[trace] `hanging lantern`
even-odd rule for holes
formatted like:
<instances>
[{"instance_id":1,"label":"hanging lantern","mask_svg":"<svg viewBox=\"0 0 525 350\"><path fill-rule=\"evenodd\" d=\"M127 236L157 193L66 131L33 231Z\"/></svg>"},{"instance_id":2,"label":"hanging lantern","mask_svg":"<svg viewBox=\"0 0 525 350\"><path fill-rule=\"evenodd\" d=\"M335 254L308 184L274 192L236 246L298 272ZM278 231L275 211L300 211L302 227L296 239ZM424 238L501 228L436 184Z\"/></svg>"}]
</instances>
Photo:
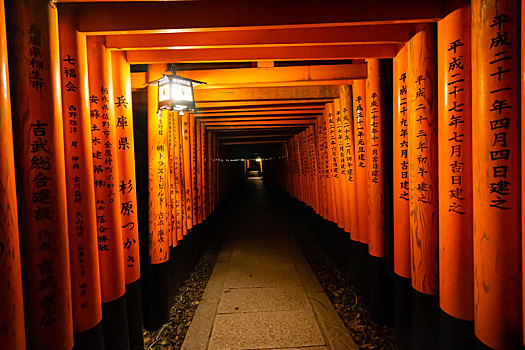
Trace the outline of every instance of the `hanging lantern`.
<instances>
[{"instance_id":1,"label":"hanging lantern","mask_svg":"<svg viewBox=\"0 0 525 350\"><path fill-rule=\"evenodd\" d=\"M175 75L164 75L163 77L151 83L152 84L157 84L159 89L158 92L158 96L159 110L171 110L175 111L196 110L193 89L194 86L206 83L185 78Z\"/></svg>"}]
</instances>

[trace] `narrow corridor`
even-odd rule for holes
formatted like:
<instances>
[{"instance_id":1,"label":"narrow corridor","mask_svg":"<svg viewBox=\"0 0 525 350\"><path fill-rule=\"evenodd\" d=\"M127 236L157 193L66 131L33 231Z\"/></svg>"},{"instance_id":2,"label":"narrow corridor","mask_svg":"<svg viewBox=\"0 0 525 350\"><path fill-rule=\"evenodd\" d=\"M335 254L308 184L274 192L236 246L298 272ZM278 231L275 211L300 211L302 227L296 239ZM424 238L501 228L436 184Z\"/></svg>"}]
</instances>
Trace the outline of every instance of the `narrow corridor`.
<instances>
[{"instance_id":1,"label":"narrow corridor","mask_svg":"<svg viewBox=\"0 0 525 350\"><path fill-rule=\"evenodd\" d=\"M240 205L228 225L226 239L199 307L187 334L183 349L294 349L298 348L313 349L358 349L355 345L307 262L292 235L292 228L286 214L286 209L279 206L268 194L260 178L251 178L246 181Z\"/></svg>"}]
</instances>

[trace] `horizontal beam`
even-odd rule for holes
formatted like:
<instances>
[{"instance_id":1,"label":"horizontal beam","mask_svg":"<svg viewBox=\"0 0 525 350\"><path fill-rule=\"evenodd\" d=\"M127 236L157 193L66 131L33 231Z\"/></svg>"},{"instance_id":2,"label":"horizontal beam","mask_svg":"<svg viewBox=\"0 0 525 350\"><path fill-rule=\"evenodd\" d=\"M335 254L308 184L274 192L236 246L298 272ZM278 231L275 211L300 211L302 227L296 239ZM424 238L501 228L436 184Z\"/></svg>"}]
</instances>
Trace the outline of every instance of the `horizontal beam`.
<instances>
[{"instance_id":1,"label":"horizontal beam","mask_svg":"<svg viewBox=\"0 0 525 350\"><path fill-rule=\"evenodd\" d=\"M269 138L276 138L285 139L295 135L293 134L287 133L289 134L282 134L252 135L231 135L219 136L218 139L221 140L227 140L244 139L248 139Z\"/></svg>"},{"instance_id":2,"label":"horizontal beam","mask_svg":"<svg viewBox=\"0 0 525 350\"><path fill-rule=\"evenodd\" d=\"M196 120L200 122L208 124L213 123L221 123L228 122L231 124L235 122L249 122L253 124L256 124L261 121L271 121L280 120L278 121L287 120L304 120L305 118L309 119L305 116L267 116L269 117L263 116L255 116L253 117L245 117L223 118L201 118ZM308 118L314 120L317 118Z\"/></svg>"},{"instance_id":3,"label":"horizontal beam","mask_svg":"<svg viewBox=\"0 0 525 350\"><path fill-rule=\"evenodd\" d=\"M287 143L287 141L285 140L267 140L263 141L254 141L234 142L223 142L222 145L225 146L247 145L258 144L278 144Z\"/></svg>"},{"instance_id":4,"label":"horizontal beam","mask_svg":"<svg viewBox=\"0 0 525 350\"><path fill-rule=\"evenodd\" d=\"M246 111L236 112L214 113L203 112L193 113L192 115L197 118L207 118L230 117L247 117L276 116L280 117L295 116L299 115L303 116L308 115L317 115L323 113L323 108L315 108L317 109L295 110L286 110L264 111Z\"/></svg>"},{"instance_id":5,"label":"horizontal beam","mask_svg":"<svg viewBox=\"0 0 525 350\"><path fill-rule=\"evenodd\" d=\"M198 85L196 89L238 87L249 85L257 86L282 84L280 85L296 85L343 85L345 81L351 82L355 79L366 79L367 75L367 64L345 64L343 65L328 65L285 67L257 68L223 69L182 71L177 73L180 76L199 81L203 81L207 83L206 85ZM334 83L334 81L339 81L339 83Z\"/></svg>"},{"instance_id":6,"label":"horizontal beam","mask_svg":"<svg viewBox=\"0 0 525 350\"><path fill-rule=\"evenodd\" d=\"M318 110L323 109L323 104L304 104L302 105L279 105L275 106L243 107L228 107L228 106L212 108L201 108L198 112L209 116L213 116L222 114L227 113L229 114L234 113L238 113L251 114L255 112L259 113L260 112L279 112L288 111L297 112L301 110Z\"/></svg>"},{"instance_id":7,"label":"horizontal beam","mask_svg":"<svg viewBox=\"0 0 525 350\"><path fill-rule=\"evenodd\" d=\"M201 108L199 102L224 101L253 101L276 100L291 100L295 99L299 100L312 99L333 99L339 97L339 86L307 86L305 87L280 87L258 88L212 89L214 90L195 90L194 95L197 102L197 108Z\"/></svg>"},{"instance_id":8,"label":"horizontal beam","mask_svg":"<svg viewBox=\"0 0 525 350\"><path fill-rule=\"evenodd\" d=\"M322 2L293 0L256 0L252 1L238 0L215 1L181 2L173 1L151 2L138 2L76 3L59 3L59 6L71 6L76 8L79 14L79 31L90 33L127 33L131 31L148 32L164 32L185 29L200 29L232 27L252 27L270 26L274 27L312 25L325 26L329 23L346 23L361 24L435 22L445 15L443 1L397 0L399 1L383 0L351 1L345 0L335 0Z\"/></svg>"},{"instance_id":9,"label":"horizontal beam","mask_svg":"<svg viewBox=\"0 0 525 350\"><path fill-rule=\"evenodd\" d=\"M257 125L244 125L222 126L206 126L207 131L221 131L244 130L256 130L265 131L273 129L303 129L311 125L313 125L310 123L302 125L263 125L265 126Z\"/></svg>"},{"instance_id":10,"label":"horizontal beam","mask_svg":"<svg viewBox=\"0 0 525 350\"><path fill-rule=\"evenodd\" d=\"M197 101L196 106L199 111L203 111L209 108L230 108L245 107L256 108L278 106L290 106L290 107L307 103L312 104L310 103L320 104L320 105L331 102L334 97L326 98L318 98L312 97L307 99L289 99L267 100L256 100L222 101Z\"/></svg>"},{"instance_id":11,"label":"horizontal beam","mask_svg":"<svg viewBox=\"0 0 525 350\"><path fill-rule=\"evenodd\" d=\"M253 47L276 46L293 46L309 44L321 45L332 44L365 43L403 43L410 40L411 24L386 24L373 26L367 25L341 26L276 29L261 29L226 31L206 31L169 33L114 35L108 35L106 39L106 46L111 49L125 50L148 49L191 48L220 48L246 46Z\"/></svg>"},{"instance_id":12,"label":"horizontal beam","mask_svg":"<svg viewBox=\"0 0 525 350\"><path fill-rule=\"evenodd\" d=\"M159 64L174 63L197 62L228 62L257 61L270 60L274 61L285 60L337 60L361 58L391 58L395 56L403 44L354 44L350 45L302 46L292 48L288 47L231 48L211 49L201 49L145 50L127 51L127 59L130 64Z\"/></svg>"},{"instance_id":13,"label":"horizontal beam","mask_svg":"<svg viewBox=\"0 0 525 350\"><path fill-rule=\"evenodd\" d=\"M232 120L224 122L225 121L216 121L214 120L202 121L203 126L241 126L239 125L253 126L282 125L287 126L304 125L315 124L317 118L303 118L301 119L293 119L285 120L281 119L269 120L262 120L252 121L248 120L240 121Z\"/></svg>"}]
</instances>

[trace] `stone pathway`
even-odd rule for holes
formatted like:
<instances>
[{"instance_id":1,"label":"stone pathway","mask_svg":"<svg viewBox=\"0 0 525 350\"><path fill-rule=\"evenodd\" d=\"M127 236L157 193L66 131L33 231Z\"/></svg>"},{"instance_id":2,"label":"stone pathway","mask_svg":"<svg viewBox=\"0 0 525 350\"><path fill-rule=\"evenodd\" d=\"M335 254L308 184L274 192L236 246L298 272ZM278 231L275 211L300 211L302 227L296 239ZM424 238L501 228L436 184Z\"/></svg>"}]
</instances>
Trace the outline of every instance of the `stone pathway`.
<instances>
[{"instance_id":1,"label":"stone pathway","mask_svg":"<svg viewBox=\"0 0 525 350\"><path fill-rule=\"evenodd\" d=\"M185 350L270 349L333 349L337 350L358 349L326 295L293 237L287 220L270 199L260 179L249 179L242 202L230 223L229 232L182 347Z\"/></svg>"}]
</instances>

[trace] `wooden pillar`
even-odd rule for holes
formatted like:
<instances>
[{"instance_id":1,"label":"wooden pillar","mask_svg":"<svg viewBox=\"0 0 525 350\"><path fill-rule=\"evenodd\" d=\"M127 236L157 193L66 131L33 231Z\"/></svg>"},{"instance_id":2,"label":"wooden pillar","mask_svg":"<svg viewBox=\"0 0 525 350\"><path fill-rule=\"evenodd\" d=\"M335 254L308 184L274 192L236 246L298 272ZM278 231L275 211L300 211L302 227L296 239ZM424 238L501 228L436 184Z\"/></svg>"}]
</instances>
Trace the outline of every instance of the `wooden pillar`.
<instances>
[{"instance_id":1,"label":"wooden pillar","mask_svg":"<svg viewBox=\"0 0 525 350\"><path fill-rule=\"evenodd\" d=\"M11 103L17 188L19 226L27 349L71 349L73 345L73 324L71 302L71 288L67 225L64 149L60 91L60 73L57 14L55 6L47 1L9 1L5 4L7 28L11 89ZM11 198L1 194L1 198ZM9 149L2 148L1 153Z\"/></svg>"},{"instance_id":2,"label":"wooden pillar","mask_svg":"<svg viewBox=\"0 0 525 350\"><path fill-rule=\"evenodd\" d=\"M175 205L174 212L175 218L176 236L177 242L183 239L183 214L182 191L182 187L181 182L182 178L181 169L182 171L181 162L182 162L181 153L180 120L180 115L176 112L171 114L173 131L172 130L173 144L173 163L174 179Z\"/></svg>"},{"instance_id":3,"label":"wooden pillar","mask_svg":"<svg viewBox=\"0 0 525 350\"><path fill-rule=\"evenodd\" d=\"M367 151L368 167L368 221L369 243L369 251L370 255L378 257L388 257L390 241L387 231L385 219L387 210L385 197L386 165L386 161L385 157L389 156L386 152L386 133L389 129L386 124L387 115L385 98L381 88L381 83L380 63L379 59L368 59L367 64L368 72L366 82L366 97L367 105L366 112L368 153Z\"/></svg>"},{"instance_id":4,"label":"wooden pillar","mask_svg":"<svg viewBox=\"0 0 525 350\"><path fill-rule=\"evenodd\" d=\"M99 264L96 213L91 136L91 124L89 108L86 38L76 30L76 13L61 11L59 23L60 55L62 99L62 111L64 118L64 148L67 182L69 245L71 268L72 302L75 339L75 346L81 349L104 349L104 342L102 324L101 290Z\"/></svg>"},{"instance_id":5,"label":"wooden pillar","mask_svg":"<svg viewBox=\"0 0 525 350\"><path fill-rule=\"evenodd\" d=\"M409 185L408 136L408 105L406 67L406 45L398 53L393 61L393 101L394 105L393 134L393 191L394 241L394 269L395 273L402 277L410 278L411 273L410 229Z\"/></svg>"},{"instance_id":6,"label":"wooden pillar","mask_svg":"<svg viewBox=\"0 0 525 350\"><path fill-rule=\"evenodd\" d=\"M340 198L340 215L338 215L341 228L344 228L346 232L350 232L350 217L348 193L348 185L346 180L347 172L345 148L343 130L342 108L340 98L335 98L333 105L334 106L333 117L335 128L336 153L337 163L337 178L338 190Z\"/></svg>"},{"instance_id":7,"label":"wooden pillar","mask_svg":"<svg viewBox=\"0 0 525 350\"><path fill-rule=\"evenodd\" d=\"M522 307L525 305L525 258L523 255L525 251L525 240L523 237L523 232L525 232L525 142L521 141L521 146L521 189L522 193L521 200L522 233ZM525 133L525 58L525 7L522 3L521 10L521 138ZM525 344L525 313L522 308L522 315L523 318L522 323L523 327L522 331L523 337L523 344Z\"/></svg>"},{"instance_id":8,"label":"wooden pillar","mask_svg":"<svg viewBox=\"0 0 525 350\"><path fill-rule=\"evenodd\" d=\"M349 231L352 239L357 238L358 226L357 198L356 177L356 167L355 146L354 123L352 101L352 91L350 86L340 86L340 96L342 116L342 129L344 153L344 160L346 167L345 179L347 183L348 201Z\"/></svg>"},{"instance_id":9,"label":"wooden pillar","mask_svg":"<svg viewBox=\"0 0 525 350\"><path fill-rule=\"evenodd\" d=\"M341 212L341 207L337 208L340 203L340 193L338 193L338 187L336 183L337 167L337 148L335 144L335 123L333 120L333 103L326 103L323 115L325 119L326 127L326 138L327 156L328 176L329 174L328 183L328 190L329 220L338 225L339 214L337 213Z\"/></svg>"},{"instance_id":10,"label":"wooden pillar","mask_svg":"<svg viewBox=\"0 0 525 350\"><path fill-rule=\"evenodd\" d=\"M350 238L366 244L369 242L368 235L368 195L367 180L368 176L367 165L367 143L366 134L367 130L366 115L367 104L366 91L366 80L355 80L353 87L353 97L355 113L354 124L356 152L356 192L358 220L358 230L356 235Z\"/></svg>"},{"instance_id":11,"label":"wooden pillar","mask_svg":"<svg viewBox=\"0 0 525 350\"><path fill-rule=\"evenodd\" d=\"M150 261L151 264L160 264L166 262L169 258L169 245L167 233L168 228L167 207L167 176L169 176L168 163L168 117L169 111L159 111L158 106L158 87L155 85L148 85L148 155L149 177L149 201ZM152 78L158 75L162 68L156 65L150 65L148 68L148 75Z\"/></svg>"},{"instance_id":12,"label":"wooden pillar","mask_svg":"<svg viewBox=\"0 0 525 350\"><path fill-rule=\"evenodd\" d=\"M184 112L182 116L182 140L183 156L184 178L185 200L186 227L188 232L193 226L193 208L192 187L191 164L191 155L190 128L190 116L188 112Z\"/></svg>"},{"instance_id":13,"label":"wooden pillar","mask_svg":"<svg viewBox=\"0 0 525 350\"><path fill-rule=\"evenodd\" d=\"M121 219L124 259L124 267L127 299L128 319L131 349L143 349L141 288L140 283L140 264L138 222L137 190L134 141L130 66L127 62L124 52L114 51L112 54L113 102L115 110L116 126L116 137L119 177L118 181L119 185L121 212Z\"/></svg>"},{"instance_id":14,"label":"wooden pillar","mask_svg":"<svg viewBox=\"0 0 525 350\"><path fill-rule=\"evenodd\" d=\"M26 348L25 337L24 314L19 239L17 205L16 198L16 186L11 111L7 49L6 27L5 22L4 1L0 0L0 194L0 229L1 233L0 240L0 285L4 286L0 290L0 332L0 344L9 349L21 350Z\"/></svg>"},{"instance_id":15,"label":"wooden pillar","mask_svg":"<svg viewBox=\"0 0 525 350\"><path fill-rule=\"evenodd\" d=\"M105 343L107 348L125 349L129 347L125 289L124 255L123 250L121 213L133 209L121 206L119 188L119 174L116 139L116 122L114 106L112 102L111 60L110 52L105 48L105 37L88 37L87 42L89 81L89 96L91 123L92 151L96 206L99 259L101 282L104 322Z\"/></svg>"},{"instance_id":16,"label":"wooden pillar","mask_svg":"<svg viewBox=\"0 0 525 350\"><path fill-rule=\"evenodd\" d=\"M420 292L425 294L436 295L438 291L438 219L437 164L437 114L436 29L433 24L419 26L416 33L409 42L407 48L407 73L408 107L409 114L408 121L409 146L410 220L412 264L411 268L412 286Z\"/></svg>"},{"instance_id":17,"label":"wooden pillar","mask_svg":"<svg viewBox=\"0 0 525 350\"><path fill-rule=\"evenodd\" d=\"M483 342L493 348L517 348L522 344L521 285L521 218L520 195L521 191L520 146L520 120L519 116L520 90L519 74L520 70L520 3L516 1L477 0L472 2L472 114L474 127L472 131L473 167L473 183L475 187L473 198L474 280L474 318L476 335Z\"/></svg>"},{"instance_id":18,"label":"wooden pillar","mask_svg":"<svg viewBox=\"0 0 525 350\"><path fill-rule=\"evenodd\" d=\"M440 305L443 310L454 317L465 320L473 320L473 267L472 244L472 150L471 138L472 132L471 115L471 103L470 6L466 6L453 12L438 23L438 88L439 110L438 132L439 154L439 257L440 275L439 284Z\"/></svg>"},{"instance_id":19,"label":"wooden pillar","mask_svg":"<svg viewBox=\"0 0 525 350\"><path fill-rule=\"evenodd\" d=\"M192 202L192 222L193 226L198 225L199 221L198 213L200 209L199 206L199 197L198 178L197 143L197 133L195 119L194 115L190 113L189 116L189 145L190 167Z\"/></svg>"}]
</instances>

